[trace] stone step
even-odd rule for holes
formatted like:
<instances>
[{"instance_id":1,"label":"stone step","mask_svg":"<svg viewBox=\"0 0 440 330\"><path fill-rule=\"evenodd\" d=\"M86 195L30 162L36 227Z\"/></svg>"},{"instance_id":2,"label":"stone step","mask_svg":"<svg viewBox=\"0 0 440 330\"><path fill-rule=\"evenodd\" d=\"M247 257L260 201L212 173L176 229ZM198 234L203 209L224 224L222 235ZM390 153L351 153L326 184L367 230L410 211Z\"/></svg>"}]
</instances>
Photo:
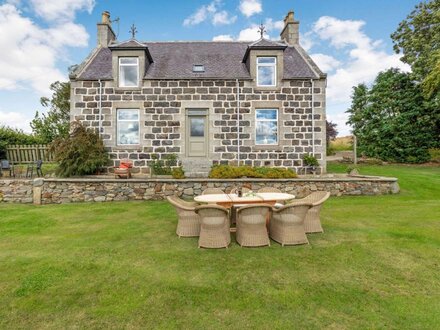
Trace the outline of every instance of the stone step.
<instances>
[{"instance_id":1,"label":"stone step","mask_svg":"<svg viewBox=\"0 0 440 330\"><path fill-rule=\"evenodd\" d=\"M182 166L185 173L185 176L189 178L204 178L208 177L208 175L211 169L212 163L212 161L207 159L182 159Z\"/></svg>"}]
</instances>

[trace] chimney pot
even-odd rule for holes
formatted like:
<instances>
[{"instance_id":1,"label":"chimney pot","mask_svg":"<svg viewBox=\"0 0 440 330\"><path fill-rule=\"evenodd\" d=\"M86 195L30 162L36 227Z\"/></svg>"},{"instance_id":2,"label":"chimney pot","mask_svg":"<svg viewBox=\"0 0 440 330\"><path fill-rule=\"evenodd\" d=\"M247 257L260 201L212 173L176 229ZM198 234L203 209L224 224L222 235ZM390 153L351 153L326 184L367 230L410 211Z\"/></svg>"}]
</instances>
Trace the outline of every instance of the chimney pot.
<instances>
[{"instance_id":1,"label":"chimney pot","mask_svg":"<svg viewBox=\"0 0 440 330\"><path fill-rule=\"evenodd\" d=\"M104 24L111 25L110 17L110 13L108 11L104 11L102 14L102 23Z\"/></svg>"}]
</instances>

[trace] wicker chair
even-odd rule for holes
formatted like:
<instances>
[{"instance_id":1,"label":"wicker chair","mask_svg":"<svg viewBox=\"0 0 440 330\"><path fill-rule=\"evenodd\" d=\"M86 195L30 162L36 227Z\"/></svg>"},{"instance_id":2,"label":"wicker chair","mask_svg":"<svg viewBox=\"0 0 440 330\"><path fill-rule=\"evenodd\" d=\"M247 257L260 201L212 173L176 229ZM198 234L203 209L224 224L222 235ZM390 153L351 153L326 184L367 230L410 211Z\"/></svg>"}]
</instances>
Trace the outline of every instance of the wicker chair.
<instances>
[{"instance_id":1,"label":"wicker chair","mask_svg":"<svg viewBox=\"0 0 440 330\"><path fill-rule=\"evenodd\" d=\"M325 191L317 191L319 192L314 192L305 197L305 198L293 201L291 204L303 203L305 202L314 204L307 213L304 223L304 228L306 233L322 233L323 230L320 219L320 211L323 204L330 196L330 193Z\"/></svg>"},{"instance_id":2,"label":"wicker chair","mask_svg":"<svg viewBox=\"0 0 440 330\"><path fill-rule=\"evenodd\" d=\"M209 188L205 189L202 193L202 195L217 194L224 194L224 191L219 188Z\"/></svg>"},{"instance_id":3,"label":"wicker chair","mask_svg":"<svg viewBox=\"0 0 440 330\"><path fill-rule=\"evenodd\" d=\"M188 202L183 200L176 196L168 196L167 199L175 208L178 215L178 222L176 232L179 237L194 237L199 236L200 232L200 219L199 215L195 212L195 208L200 204L193 202Z\"/></svg>"},{"instance_id":4,"label":"wicker chair","mask_svg":"<svg viewBox=\"0 0 440 330\"><path fill-rule=\"evenodd\" d=\"M198 246L206 248L227 248L231 241L229 219L229 210L223 207L216 205L204 205L196 207L195 211L200 217L200 221L201 225Z\"/></svg>"},{"instance_id":5,"label":"wicker chair","mask_svg":"<svg viewBox=\"0 0 440 330\"><path fill-rule=\"evenodd\" d=\"M256 247L261 246L270 246L270 242L266 225L266 220L272 208L270 205L264 204L259 204L255 205L251 205L240 207L237 211L237 223L236 240L240 246Z\"/></svg>"},{"instance_id":6,"label":"wicker chair","mask_svg":"<svg viewBox=\"0 0 440 330\"><path fill-rule=\"evenodd\" d=\"M274 187L263 187L258 190L258 193L281 193L283 192L279 189ZM280 202L277 201L274 206L276 207L274 208L279 208L285 205L284 203Z\"/></svg>"},{"instance_id":7,"label":"wicker chair","mask_svg":"<svg viewBox=\"0 0 440 330\"><path fill-rule=\"evenodd\" d=\"M308 210L312 207L312 203L298 203L296 204L288 204L276 210L274 207L270 224L270 237L282 245L290 245L307 244L309 243L304 229L304 221Z\"/></svg>"}]
</instances>

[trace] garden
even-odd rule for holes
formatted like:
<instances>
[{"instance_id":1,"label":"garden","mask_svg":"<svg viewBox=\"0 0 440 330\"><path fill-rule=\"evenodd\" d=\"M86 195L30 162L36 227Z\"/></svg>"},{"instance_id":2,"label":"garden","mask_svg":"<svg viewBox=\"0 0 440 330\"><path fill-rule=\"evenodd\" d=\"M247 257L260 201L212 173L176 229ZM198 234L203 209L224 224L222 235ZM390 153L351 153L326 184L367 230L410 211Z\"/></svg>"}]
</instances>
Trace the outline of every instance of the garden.
<instances>
[{"instance_id":1,"label":"garden","mask_svg":"<svg viewBox=\"0 0 440 330\"><path fill-rule=\"evenodd\" d=\"M179 238L174 234L177 218L170 204L162 201L50 205L37 207L29 205L0 205L0 328L63 328L68 327L123 328L153 327L160 328L218 328L223 327L260 328L334 327L343 328L407 328L409 324L416 328L434 328L440 323L440 284L438 280L440 244L440 168L431 166L403 165L360 165L360 171L365 174L398 177L402 192L397 195L346 197L330 198L320 213L325 233L309 235L310 245L285 248L275 244L263 249L240 248L237 244L222 250L196 249L197 238ZM329 172L345 172L345 164L329 164Z\"/></svg>"}]
</instances>

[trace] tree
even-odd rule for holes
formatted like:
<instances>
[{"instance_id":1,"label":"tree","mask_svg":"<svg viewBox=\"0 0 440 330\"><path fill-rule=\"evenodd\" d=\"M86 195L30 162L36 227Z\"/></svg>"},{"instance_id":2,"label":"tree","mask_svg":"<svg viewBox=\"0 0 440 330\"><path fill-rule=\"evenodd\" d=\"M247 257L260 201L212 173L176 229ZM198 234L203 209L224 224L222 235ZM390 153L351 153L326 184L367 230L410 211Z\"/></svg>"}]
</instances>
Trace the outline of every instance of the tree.
<instances>
[{"instance_id":1,"label":"tree","mask_svg":"<svg viewBox=\"0 0 440 330\"><path fill-rule=\"evenodd\" d=\"M349 115L349 121L358 140L358 149L367 155L389 161L404 162L423 162L429 160L428 149L434 146L438 138L434 121L435 114L432 110L429 103L424 100L420 84L414 81L409 73L404 73L396 69L390 69L379 74L370 89L361 84L354 88L351 107L347 111Z\"/></svg>"},{"instance_id":2,"label":"tree","mask_svg":"<svg viewBox=\"0 0 440 330\"><path fill-rule=\"evenodd\" d=\"M50 85L50 88L53 92L51 98L43 97L40 100L41 105L49 109L46 114L40 114L37 110L35 117L31 122L31 126L35 135L39 137L44 143L49 143L60 137L67 137L69 133L70 113L70 82L60 82L58 81Z\"/></svg>"},{"instance_id":3,"label":"tree","mask_svg":"<svg viewBox=\"0 0 440 330\"><path fill-rule=\"evenodd\" d=\"M337 136L338 135L338 131L336 130L337 124L330 121L326 121L326 135L327 149L330 145L330 141L334 140Z\"/></svg>"},{"instance_id":4,"label":"tree","mask_svg":"<svg viewBox=\"0 0 440 330\"><path fill-rule=\"evenodd\" d=\"M396 31L391 35L396 53L403 53L401 60L410 65L415 79L423 83L423 87L424 95L429 98L433 97L439 94L440 78L440 0L431 0L431 1L419 3L411 13L399 25Z\"/></svg>"},{"instance_id":5,"label":"tree","mask_svg":"<svg viewBox=\"0 0 440 330\"><path fill-rule=\"evenodd\" d=\"M98 133L92 130L89 130L79 122L73 122L71 126L71 133L66 137L59 137L50 145L50 150L53 154L55 159L59 164L56 174L62 177L78 176L82 175L93 174L108 163L108 155L105 149L104 144Z\"/></svg>"}]
</instances>

